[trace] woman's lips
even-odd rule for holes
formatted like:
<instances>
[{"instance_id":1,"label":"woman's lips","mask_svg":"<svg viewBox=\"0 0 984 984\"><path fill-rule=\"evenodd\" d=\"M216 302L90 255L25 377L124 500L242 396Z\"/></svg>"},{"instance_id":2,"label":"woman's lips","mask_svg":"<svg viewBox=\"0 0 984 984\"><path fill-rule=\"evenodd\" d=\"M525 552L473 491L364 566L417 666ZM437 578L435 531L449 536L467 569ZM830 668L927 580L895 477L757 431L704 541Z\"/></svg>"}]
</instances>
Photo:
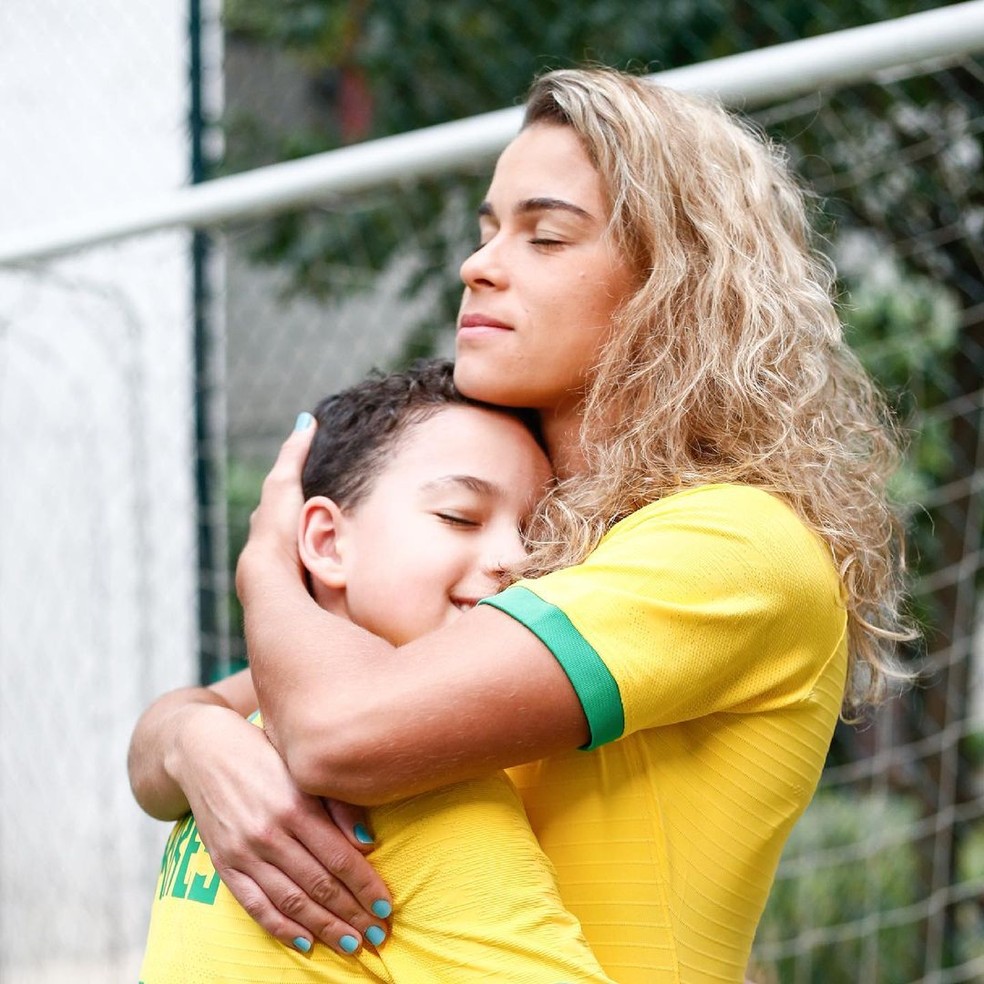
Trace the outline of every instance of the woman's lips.
<instances>
[{"instance_id":1,"label":"woman's lips","mask_svg":"<svg viewBox=\"0 0 984 984\"><path fill-rule=\"evenodd\" d=\"M499 320L483 314L465 314L460 318L458 328L458 335L466 337L513 330L511 326Z\"/></svg>"}]
</instances>

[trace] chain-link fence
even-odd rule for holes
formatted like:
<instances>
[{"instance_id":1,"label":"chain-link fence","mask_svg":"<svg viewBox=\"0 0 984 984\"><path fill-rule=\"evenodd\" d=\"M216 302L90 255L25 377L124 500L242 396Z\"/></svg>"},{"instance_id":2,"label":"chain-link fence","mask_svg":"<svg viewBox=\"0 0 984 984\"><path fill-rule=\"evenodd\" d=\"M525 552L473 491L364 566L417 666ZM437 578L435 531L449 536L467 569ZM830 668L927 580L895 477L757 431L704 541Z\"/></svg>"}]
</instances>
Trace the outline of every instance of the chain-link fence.
<instances>
[{"instance_id":1,"label":"chain-link fence","mask_svg":"<svg viewBox=\"0 0 984 984\"><path fill-rule=\"evenodd\" d=\"M163 232L79 252L67 259L0 270L0 537L0 635L3 681L0 697L0 981L83 980L86 960L97 967L90 980L133 980L164 829L137 820L122 778L126 736L139 707L163 687L224 673L243 658L229 572L264 470L298 410L374 367L392 367L421 352L450 352L458 265L470 248L489 161L322 198L317 205L227 223L209 233ZM910 508L916 607L927 633L909 656L931 670L928 686L891 705L863 728L839 728L820 793L793 836L759 934L752 975L758 982L967 981L984 979L984 682L979 678L984 330L984 59L964 55L908 67L748 108L757 121L788 146L797 170L817 193L817 217L842 276L844 320L860 353L890 394L912 438L898 492ZM875 4L749 7L713 4L535 3L493 13L485 4L279 4L227 2L224 137L228 170L516 103L535 68L588 58L655 69L909 12L919 5ZM195 126L201 169L210 126Z\"/></svg>"}]
</instances>

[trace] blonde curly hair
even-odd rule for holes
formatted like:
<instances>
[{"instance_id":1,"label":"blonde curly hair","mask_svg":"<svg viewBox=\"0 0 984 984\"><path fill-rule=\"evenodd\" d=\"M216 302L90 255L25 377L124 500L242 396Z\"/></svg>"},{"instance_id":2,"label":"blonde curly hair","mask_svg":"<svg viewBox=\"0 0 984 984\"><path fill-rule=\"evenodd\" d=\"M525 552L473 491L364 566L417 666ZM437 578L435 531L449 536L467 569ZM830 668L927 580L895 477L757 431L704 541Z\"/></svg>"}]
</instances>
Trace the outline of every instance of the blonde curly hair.
<instances>
[{"instance_id":1,"label":"blonde curly hair","mask_svg":"<svg viewBox=\"0 0 984 984\"><path fill-rule=\"evenodd\" d=\"M914 637L903 616L903 529L885 488L901 457L899 436L876 388L845 343L832 297L834 278L831 264L813 248L804 197L780 152L746 123L714 105L612 69L552 71L533 82L523 125L556 124L576 131L602 179L611 209L610 233L638 271L638 289L620 308L613 333L590 377L582 415L581 443L587 466L577 477L558 484L545 501L531 532L533 545L527 577L579 563L613 524L651 501L680 489L716 482L751 484L780 496L828 543L844 584L849 622L850 667L844 714L854 714L912 676L895 658L896 642Z\"/></svg>"}]
</instances>

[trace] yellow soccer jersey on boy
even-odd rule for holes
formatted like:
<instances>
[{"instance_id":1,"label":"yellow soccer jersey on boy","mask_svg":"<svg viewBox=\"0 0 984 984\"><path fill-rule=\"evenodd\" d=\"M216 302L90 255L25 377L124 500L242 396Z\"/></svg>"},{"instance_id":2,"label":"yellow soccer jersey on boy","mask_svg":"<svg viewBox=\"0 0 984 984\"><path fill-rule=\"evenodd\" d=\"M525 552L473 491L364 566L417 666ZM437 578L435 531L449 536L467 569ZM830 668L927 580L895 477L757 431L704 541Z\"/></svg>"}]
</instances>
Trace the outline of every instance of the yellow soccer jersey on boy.
<instances>
[{"instance_id":1,"label":"yellow soccer jersey on boy","mask_svg":"<svg viewBox=\"0 0 984 984\"><path fill-rule=\"evenodd\" d=\"M676 493L641 509L614 526L582 564L517 584L483 603L497 607L528 627L550 648L571 679L590 725L591 746L510 771L524 798L533 830L555 866L562 899L579 920L604 970L621 984L743 980L753 938L786 837L814 794L842 702L846 675L846 615L842 588L828 548L779 498L748 486L712 485Z\"/></svg>"},{"instance_id":2,"label":"yellow soccer jersey on boy","mask_svg":"<svg viewBox=\"0 0 984 984\"><path fill-rule=\"evenodd\" d=\"M576 919L562 907L551 866L533 837L517 792L503 772L490 777L454 785L369 811L378 846L369 857L393 894L392 936L375 952L367 946L356 957L344 957L318 943L307 957L279 943L252 921L217 876L190 815L175 826L165 849L140 979L141 984L215 984L219 982L274 984L385 982L391 984L463 984L474 981L547 983L609 982L587 946Z\"/></svg>"}]
</instances>

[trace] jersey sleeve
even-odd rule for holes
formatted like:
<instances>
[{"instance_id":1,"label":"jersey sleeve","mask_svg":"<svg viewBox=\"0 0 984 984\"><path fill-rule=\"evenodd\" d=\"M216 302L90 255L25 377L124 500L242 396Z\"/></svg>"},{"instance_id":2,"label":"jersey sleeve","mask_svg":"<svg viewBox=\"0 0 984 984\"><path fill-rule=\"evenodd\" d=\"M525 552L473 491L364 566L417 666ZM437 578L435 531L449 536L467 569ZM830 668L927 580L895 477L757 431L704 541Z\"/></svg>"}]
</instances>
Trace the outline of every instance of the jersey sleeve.
<instances>
[{"instance_id":1,"label":"jersey sleeve","mask_svg":"<svg viewBox=\"0 0 984 984\"><path fill-rule=\"evenodd\" d=\"M845 642L846 618L841 586L828 548L781 500L763 491L745 486L717 485L682 491L651 504L615 525L582 564L518 583L486 601L523 624L549 648L570 678L590 725L590 749L641 729L661 726L720 712L750 712L786 704L807 696L828 662Z\"/></svg>"}]
</instances>

